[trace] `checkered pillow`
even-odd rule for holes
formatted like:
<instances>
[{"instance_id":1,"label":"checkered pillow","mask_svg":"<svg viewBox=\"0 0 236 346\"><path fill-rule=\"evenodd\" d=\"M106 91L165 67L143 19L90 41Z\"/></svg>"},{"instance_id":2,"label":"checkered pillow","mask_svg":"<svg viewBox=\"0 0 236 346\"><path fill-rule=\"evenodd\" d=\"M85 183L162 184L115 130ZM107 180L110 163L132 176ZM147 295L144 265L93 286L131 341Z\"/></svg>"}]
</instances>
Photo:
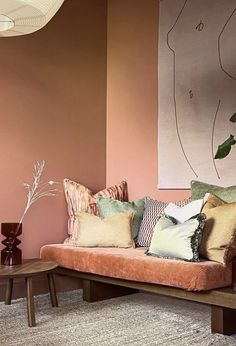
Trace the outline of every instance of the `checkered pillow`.
<instances>
[{"instance_id":1,"label":"checkered pillow","mask_svg":"<svg viewBox=\"0 0 236 346\"><path fill-rule=\"evenodd\" d=\"M162 214L169 203L170 202L165 202L154 200L146 196L145 201L145 208L144 213L137 240L136 245L138 246L145 247L149 247L151 242L152 237L154 228L161 214ZM189 199L180 200L182 201L175 202L176 205L182 207L191 202L191 197L187 198Z\"/></svg>"}]
</instances>

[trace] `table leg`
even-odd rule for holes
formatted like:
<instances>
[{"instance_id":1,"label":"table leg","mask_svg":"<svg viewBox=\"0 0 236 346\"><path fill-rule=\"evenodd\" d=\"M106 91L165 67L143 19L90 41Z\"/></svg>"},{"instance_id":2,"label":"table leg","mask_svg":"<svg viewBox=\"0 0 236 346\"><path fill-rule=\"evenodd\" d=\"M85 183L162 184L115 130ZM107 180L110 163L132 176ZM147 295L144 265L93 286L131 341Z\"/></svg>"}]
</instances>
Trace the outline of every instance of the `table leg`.
<instances>
[{"instance_id":1,"label":"table leg","mask_svg":"<svg viewBox=\"0 0 236 346\"><path fill-rule=\"evenodd\" d=\"M27 305L28 323L29 327L31 327L36 326L35 315L34 299L32 289L32 277L28 277L24 280L26 280L26 284L27 300Z\"/></svg>"},{"instance_id":2,"label":"table leg","mask_svg":"<svg viewBox=\"0 0 236 346\"><path fill-rule=\"evenodd\" d=\"M12 279L8 279L6 291L5 302L6 305L10 305L11 303L12 296L13 284L13 279L11 278Z\"/></svg>"},{"instance_id":3,"label":"table leg","mask_svg":"<svg viewBox=\"0 0 236 346\"><path fill-rule=\"evenodd\" d=\"M50 293L51 303L53 307L58 307L58 304L56 290L55 285L54 278L52 273L48 273L50 274L47 274L48 280L49 289Z\"/></svg>"}]
</instances>

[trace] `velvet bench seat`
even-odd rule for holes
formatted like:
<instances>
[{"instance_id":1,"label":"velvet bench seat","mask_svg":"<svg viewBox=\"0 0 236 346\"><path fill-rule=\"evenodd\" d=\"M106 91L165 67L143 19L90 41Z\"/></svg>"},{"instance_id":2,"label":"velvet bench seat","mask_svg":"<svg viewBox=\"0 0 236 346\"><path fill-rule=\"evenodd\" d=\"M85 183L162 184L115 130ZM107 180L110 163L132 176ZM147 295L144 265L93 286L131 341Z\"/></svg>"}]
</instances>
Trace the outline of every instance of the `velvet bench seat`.
<instances>
[{"instance_id":1,"label":"velvet bench seat","mask_svg":"<svg viewBox=\"0 0 236 346\"><path fill-rule=\"evenodd\" d=\"M126 294L141 290L208 304L212 306L212 317L211 321L212 331L224 334L229 334L236 333L236 296L232 289L232 265L227 267L219 263L204 260L196 263L192 263L178 260L162 259L154 257L146 256L144 248L131 248L127 249L119 248L90 248L74 247L63 244L53 244L42 246L40 255L42 259L54 261L59 264L58 274L65 275L70 275L81 278L83 282L84 294L85 300L90 301L96 300L90 295L95 293L96 288L105 291L104 285L130 289Z\"/></svg>"},{"instance_id":2,"label":"velvet bench seat","mask_svg":"<svg viewBox=\"0 0 236 346\"><path fill-rule=\"evenodd\" d=\"M223 265L215 262L206 261L195 263L166 259L162 259L144 255L145 248L130 248L126 249L120 248L88 248L74 247L62 244L57 245L46 245L41 248L41 258L57 262L59 266L77 271L90 273L123 279L164 285L181 288L190 291L198 291L230 286L232 279L231 268L224 267Z\"/></svg>"}]
</instances>

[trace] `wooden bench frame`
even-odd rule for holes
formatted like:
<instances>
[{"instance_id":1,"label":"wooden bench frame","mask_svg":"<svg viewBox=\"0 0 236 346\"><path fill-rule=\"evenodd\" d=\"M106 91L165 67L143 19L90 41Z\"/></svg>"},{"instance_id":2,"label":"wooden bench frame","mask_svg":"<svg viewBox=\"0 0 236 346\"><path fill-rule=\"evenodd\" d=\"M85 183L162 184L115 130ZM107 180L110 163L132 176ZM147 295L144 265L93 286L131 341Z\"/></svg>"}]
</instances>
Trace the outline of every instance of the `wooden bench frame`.
<instances>
[{"instance_id":1,"label":"wooden bench frame","mask_svg":"<svg viewBox=\"0 0 236 346\"><path fill-rule=\"evenodd\" d=\"M86 273L60 267L55 270L55 274L74 277L81 279L83 286L83 298L85 301L92 302L134 293L141 291L187 300L211 305L211 332L227 335L236 334L236 261L234 258L232 272L233 280L233 285L230 287L205 291L188 291L178 288L155 284L133 281L98 275L90 273Z\"/></svg>"}]
</instances>

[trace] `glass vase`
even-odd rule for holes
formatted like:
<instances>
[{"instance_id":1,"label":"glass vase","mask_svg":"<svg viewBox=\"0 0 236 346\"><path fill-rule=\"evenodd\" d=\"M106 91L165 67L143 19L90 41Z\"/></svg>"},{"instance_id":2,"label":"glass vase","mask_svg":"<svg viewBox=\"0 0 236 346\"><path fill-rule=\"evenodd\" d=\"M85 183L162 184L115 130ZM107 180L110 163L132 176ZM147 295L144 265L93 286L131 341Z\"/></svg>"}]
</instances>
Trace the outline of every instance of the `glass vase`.
<instances>
[{"instance_id":1,"label":"glass vase","mask_svg":"<svg viewBox=\"0 0 236 346\"><path fill-rule=\"evenodd\" d=\"M6 246L5 247L1 252L1 264L4 265L8 266L17 265L22 263L22 253L21 249L18 248L18 246L21 242L17 237L21 235L22 233L22 224L20 223L2 223L1 226L1 233L7 238L2 241L2 244Z\"/></svg>"}]
</instances>

